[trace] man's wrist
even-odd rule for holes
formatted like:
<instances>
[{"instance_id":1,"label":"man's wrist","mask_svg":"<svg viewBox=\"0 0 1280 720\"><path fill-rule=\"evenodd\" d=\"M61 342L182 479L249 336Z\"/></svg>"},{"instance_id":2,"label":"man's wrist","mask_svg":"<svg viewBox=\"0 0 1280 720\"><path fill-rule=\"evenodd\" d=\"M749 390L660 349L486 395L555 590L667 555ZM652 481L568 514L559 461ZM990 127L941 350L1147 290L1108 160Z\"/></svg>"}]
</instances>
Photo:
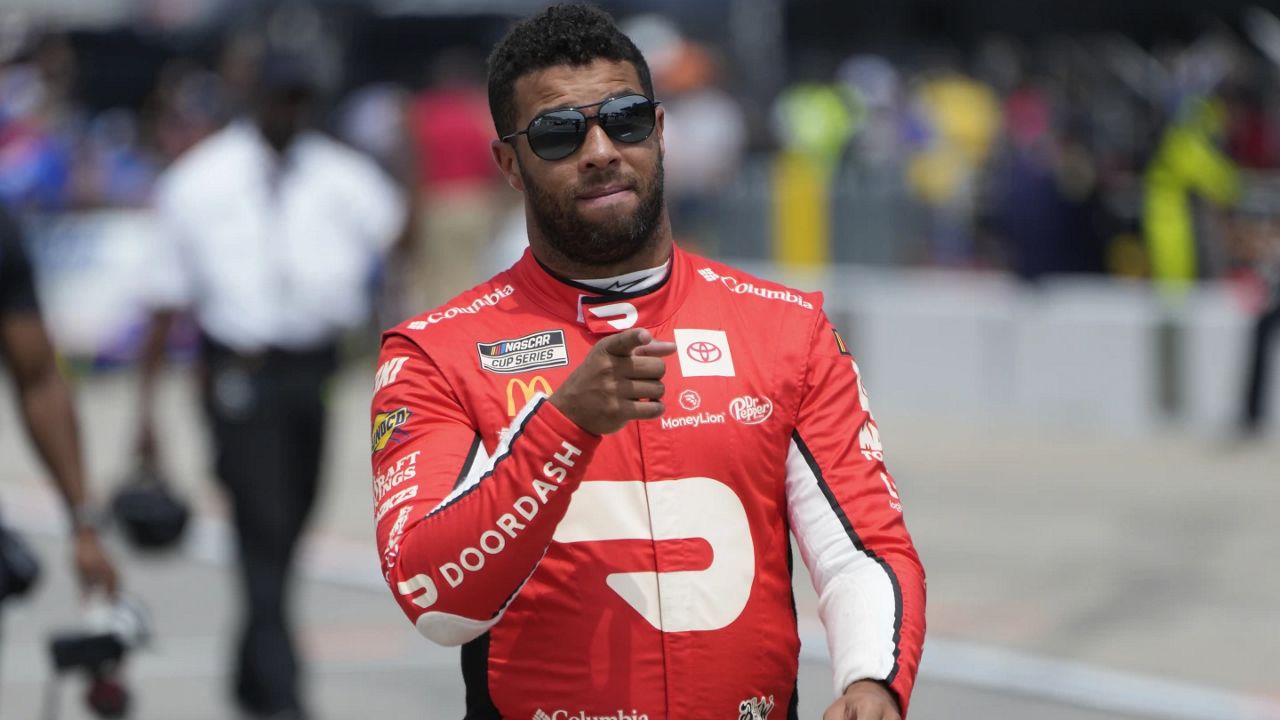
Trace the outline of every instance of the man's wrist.
<instances>
[{"instance_id":1,"label":"man's wrist","mask_svg":"<svg viewBox=\"0 0 1280 720\"><path fill-rule=\"evenodd\" d=\"M897 707L898 703L896 695L885 682L877 679L865 679L852 682L845 689L844 696L856 690L860 690L876 692L883 692Z\"/></svg>"},{"instance_id":2,"label":"man's wrist","mask_svg":"<svg viewBox=\"0 0 1280 720\"><path fill-rule=\"evenodd\" d=\"M89 534L95 535L106 527L108 517L105 512L86 503L81 503L72 507L70 511L70 519L72 534L78 536Z\"/></svg>"}]
</instances>

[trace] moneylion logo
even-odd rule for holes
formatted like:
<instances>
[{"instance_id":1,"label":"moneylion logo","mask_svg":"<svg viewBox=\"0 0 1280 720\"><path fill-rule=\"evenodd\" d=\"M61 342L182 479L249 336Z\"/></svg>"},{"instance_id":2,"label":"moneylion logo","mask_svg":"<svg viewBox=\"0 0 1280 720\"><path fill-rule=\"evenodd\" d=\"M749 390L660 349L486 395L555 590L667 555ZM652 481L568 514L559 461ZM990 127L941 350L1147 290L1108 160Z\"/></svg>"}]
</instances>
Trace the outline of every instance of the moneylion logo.
<instances>
[{"instance_id":1,"label":"moneylion logo","mask_svg":"<svg viewBox=\"0 0 1280 720\"><path fill-rule=\"evenodd\" d=\"M685 428L697 428L703 425L719 425L725 423L726 417L724 413L711 413L705 412L692 415L672 417L663 416L660 420L661 429L667 430Z\"/></svg>"},{"instance_id":2,"label":"moneylion logo","mask_svg":"<svg viewBox=\"0 0 1280 720\"><path fill-rule=\"evenodd\" d=\"M509 381L506 387L507 410L509 417L515 417L518 411L530 402L537 392L541 392L546 395L551 395L553 391L549 382L545 377L540 375L533 377L527 384L522 378L515 378ZM517 405L516 393L518 389L521 397Z\"/></svg>"},{"instance_id":3,"label":"moneylion logo","mask_svg":"<svg viewBox=\"0 0 1280 720\"><path fill-rule=\"evenodd\" d=\"M682 408L690 412L695 411L701 406L701 399L699 395L695 390L687 389L679 394L679 402Z\"/></svg>"}]
</instances>

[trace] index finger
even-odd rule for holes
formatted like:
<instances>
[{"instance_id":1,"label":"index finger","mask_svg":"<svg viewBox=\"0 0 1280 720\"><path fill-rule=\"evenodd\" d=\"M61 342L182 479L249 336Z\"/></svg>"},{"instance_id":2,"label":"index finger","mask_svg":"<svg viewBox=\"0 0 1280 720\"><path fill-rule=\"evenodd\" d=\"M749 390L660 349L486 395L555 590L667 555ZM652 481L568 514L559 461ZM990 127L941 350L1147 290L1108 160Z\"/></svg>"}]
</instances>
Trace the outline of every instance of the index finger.
<instances>
[{"instance_id":1,"label":"index finger","mask_svg":"<svg viewBox=\"0 0 1280 720\"><path fill-rule=\"evenodd\" d=\"M664 357L673 354L677 351L677 344L669 341L655 341L635 349L634 355L638 356L657 357Z\"/></svg>"},{"instance_id":2,"label":"index finger","mask_svg":"<svg viewBox=\"0 0 1280 720\"><path fill-rule=\"evenodd\" d=\"M629 357L635 349L651 342L653 338L650 332L643 328L633 328L607 337L598 343L607 353L620 357Z\"/></svg>"}]
</instances>

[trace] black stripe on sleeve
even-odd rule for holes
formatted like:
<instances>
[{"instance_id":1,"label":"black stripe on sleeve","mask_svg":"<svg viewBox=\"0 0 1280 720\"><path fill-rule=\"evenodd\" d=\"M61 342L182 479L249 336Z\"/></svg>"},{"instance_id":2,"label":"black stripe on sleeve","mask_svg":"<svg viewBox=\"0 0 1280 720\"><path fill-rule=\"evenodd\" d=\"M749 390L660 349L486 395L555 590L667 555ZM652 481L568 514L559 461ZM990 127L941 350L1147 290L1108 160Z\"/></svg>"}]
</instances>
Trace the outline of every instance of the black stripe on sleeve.
<instances>
[{"instance_id":1,"label":"black stripe on sleeve","mask_svg":"<svg viewBox=\"0 0 1280 720\"><path fill-rule=\"evenodd\" d=\"M474 438L472 444L461 469L453 485L452 489L457 489L464 481L470 473L482 441L481 437L478 432Z\"/></svg>"},{"instance_id":2,"label":"black stripe on sleeve","mask_svg":"<svg viewBox=\"0 0 1280 720\"><path fill-rule=\"evenodd\" d=\"M894 593L895 605L895 615L893 640L894 648L893 653L894 663L891 671L883 681L887 684L891 684L899 671L901 629L903 618L903 603L900 585L896 574L887 562L865 546L824 477L816 460L797 431L793 431L792 437L815 478L819 487L856 549L863 553L880 565L888 577Z\"/></svg>"},{"instance_id":3,"label":"black stripe on sleeve","mask_svg":"<svg viewBox=\"0 0 1280 720\"><path fill-rule=\"evenodd\" d=\"M499 463L509 457L516 442L522 435L527 425L536 414L547 398L543 397L539 399L534 407L525 417L523 421L513 433L509 439L506 452L494 459L493 467L487 472L473 485L446 503L442 504L430 512L426 517L429 518L452 506L477 489L487 479L492 476L497 469ZM469 470L464 466L465 473L469 474Z\"/></svg>"}]
</instances>

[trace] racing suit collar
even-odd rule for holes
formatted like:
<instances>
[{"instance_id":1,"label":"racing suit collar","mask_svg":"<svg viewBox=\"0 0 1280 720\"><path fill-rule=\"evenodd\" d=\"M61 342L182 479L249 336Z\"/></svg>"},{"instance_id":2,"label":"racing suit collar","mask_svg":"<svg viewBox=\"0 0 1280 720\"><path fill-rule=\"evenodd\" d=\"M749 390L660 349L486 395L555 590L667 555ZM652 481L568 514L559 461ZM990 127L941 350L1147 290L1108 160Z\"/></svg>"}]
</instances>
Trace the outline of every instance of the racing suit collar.
<instances>
[{"instance_id":1,"label":"racing suit collar","mask_svg":"<svg viewBox=\"0 0 1280 720\"><path fill-rule=\"evenodd\" d=\"M522 290L526 289L532 301L544 309L565 320L583 325L594 334L609 334L633 327L643 327L653 330L665 323L682 303L689 289L687 256L673 244L669 270L664 280L649 288L634 292L606 292L559 276L543 266L528 249L512 270Z\"/></svg>"}]
</instances>

